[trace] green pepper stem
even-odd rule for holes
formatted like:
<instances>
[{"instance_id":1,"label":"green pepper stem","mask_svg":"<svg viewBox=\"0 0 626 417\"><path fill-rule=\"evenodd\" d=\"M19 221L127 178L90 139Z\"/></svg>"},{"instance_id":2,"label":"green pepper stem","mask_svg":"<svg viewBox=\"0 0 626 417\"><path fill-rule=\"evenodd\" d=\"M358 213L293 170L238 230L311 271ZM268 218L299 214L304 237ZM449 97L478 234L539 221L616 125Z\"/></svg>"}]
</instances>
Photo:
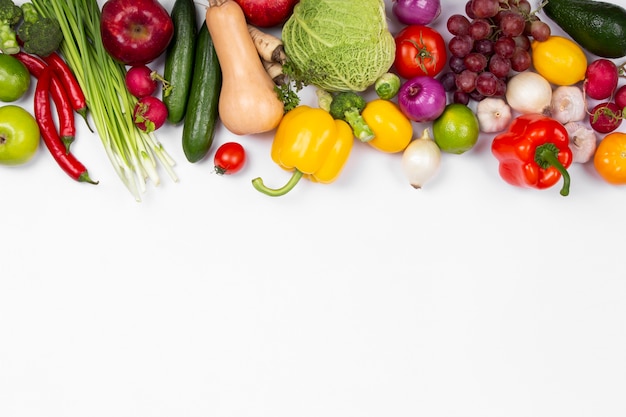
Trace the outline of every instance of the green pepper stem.
<instances>
[{"instance_id":1,"label":"green pepper stem","mask_svg":"<svg viewBox=\"0 0 626 417\"><path fill-rule=\"evenodd\" d=\"M552 143L546 143L537 147L535 153L535 162L544 169L552 166L558 170L561 174L564 182L560 194L566 197L569 193L570 181L570 177L568 172L558 158L559 149Z\"/></svg>"},{"instance_id":2,"label":"green pepper stem","mask_svg":"<svg viewBox=\"0 0 626 417\"><path fill-rule=\"evenodd\" d=\"M71 145L74 141L75 140L74 136L63 136L61 139L65 147L67 155L68 154L69 154Z\"/></svg>"},{"instance_id":3,"label":"green pepper stem","mask_svg":"<svg viewBox=\"0 0 626 417\"><path fill-rule=\"evenodd\" d=\"M290 179L283 187L275 189L265 186L262 179L259 177L252 180L252 184L254 188L263 193L269 196L276 197L284 195L288 192L295 187L295 186L303 176L302 172L296 169Z\"/></svg>"}]
</instances>

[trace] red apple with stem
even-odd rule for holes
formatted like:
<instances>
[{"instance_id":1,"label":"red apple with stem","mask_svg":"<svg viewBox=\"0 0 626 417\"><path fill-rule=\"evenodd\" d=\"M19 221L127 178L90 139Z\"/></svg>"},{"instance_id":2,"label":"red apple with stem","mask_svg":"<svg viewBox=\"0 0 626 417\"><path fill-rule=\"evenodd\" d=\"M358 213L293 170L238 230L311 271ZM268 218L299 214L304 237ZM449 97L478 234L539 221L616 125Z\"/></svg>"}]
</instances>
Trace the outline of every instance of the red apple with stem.
<instances>
[{"instance_id":1,"label":"red apple with stem","mask_svg":"<svg viewBox=\"0 0 626 417\"><path fill-rule=\"evenodd\" d=\"M114 59L126 65L141 65L151 62L162 54L166 49L173 37L174 31L173 22L170 15L158 0L107 0L104 4L101 11L101 33L103 46Z\"/></svg>"},{"instance_id":2,"label":"red apple with stem","mask_svg":"<svg viewBox=\"0 0 626 417\"><path fill-rule=\"evenodd\" d=\"M248 23L255 26L267 28L276 26L285 22L291 15L295 6L299 0L235 0L241 7Z\"/></svg>"}]
</instances>

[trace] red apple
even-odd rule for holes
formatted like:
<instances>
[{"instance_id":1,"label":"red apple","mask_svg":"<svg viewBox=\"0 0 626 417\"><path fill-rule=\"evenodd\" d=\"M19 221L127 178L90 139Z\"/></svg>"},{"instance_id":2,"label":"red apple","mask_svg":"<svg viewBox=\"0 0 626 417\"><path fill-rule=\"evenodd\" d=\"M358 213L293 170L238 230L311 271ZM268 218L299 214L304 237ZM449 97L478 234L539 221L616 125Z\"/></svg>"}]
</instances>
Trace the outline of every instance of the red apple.
<instances>
[{"instance_id":1,"label":"red apple","mask_svg":"<svg viewBox=\"0 0 626 417\"><path fill-rule=\"evenodd\" d=\"M249 24L259 27L263 27L267 28L279 25L285 22L291 15L295 6L299 0L234 0L240 5Z\"/></svg>"},{"instance_id":2,"label":"red apple","mask_svg":"<svg viewBox=\"0 0 626 417\"><path fill-rule=\"evenodd\" d=\"M101 11L101 31L103 46L114 59L126 65L143 65L151 62L162 54L166 49L173 37L174 31L173 22L167 10L156 0L107 0L104 4Z\"/></svg>"}]
</instances>

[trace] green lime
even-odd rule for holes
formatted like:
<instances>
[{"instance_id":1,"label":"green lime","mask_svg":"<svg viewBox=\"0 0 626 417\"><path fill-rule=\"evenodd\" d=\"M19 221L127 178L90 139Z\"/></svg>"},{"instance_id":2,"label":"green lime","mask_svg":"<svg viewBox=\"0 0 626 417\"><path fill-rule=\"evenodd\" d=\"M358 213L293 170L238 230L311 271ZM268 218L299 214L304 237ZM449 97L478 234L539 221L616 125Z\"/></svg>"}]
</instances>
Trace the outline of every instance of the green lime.
<instances>
[{"instance_id":1,"label":"green lime","mask_svg":"<svg viewBox=\"0 0 626 417\"><path fill-rule=\"evenodd\" d=\"M433 137L442 152L457 154L461 154L473 148L478 141L479 133L479 125L478 120L475 114L468 106L457 103L453 103L447 105L443 112L438 118L433 121Z\"/></svg>"},{"instance_id":2,"label":"green lime","mask_svg":"<svg viewBox=\"0 0 626 417\"><path fill-rule=\"evenodd\" d=\"M23 63L16 58L7 54L0 54L0 101L5 102L12 102L21 98L30 87L31 77L30 73Z\"/></svg>"}]
</instances>

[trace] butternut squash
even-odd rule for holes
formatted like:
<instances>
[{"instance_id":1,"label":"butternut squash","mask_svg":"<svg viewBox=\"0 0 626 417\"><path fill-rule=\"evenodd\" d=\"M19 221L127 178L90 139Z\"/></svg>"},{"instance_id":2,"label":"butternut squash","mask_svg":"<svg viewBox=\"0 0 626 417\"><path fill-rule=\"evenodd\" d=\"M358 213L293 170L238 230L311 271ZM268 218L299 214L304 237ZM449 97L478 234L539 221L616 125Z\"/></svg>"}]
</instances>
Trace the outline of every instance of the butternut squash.
<instances>
[{"instance_id":1,"label":"butternut squash","mask_svg":"<svg viewBox=\"0 0 626 417\"><path fill-rule=\"evenodd\" d=\"M267 132L276 128L284 115L284 105L275 90L275 84L265 69L248 29L246 18L239 4L233 0L209 0L209 6L206 10L206 21L222 71L222 83L218 107L220 119L228 130L237 135L247 135Z\"/></svg>"}]
</instances>

